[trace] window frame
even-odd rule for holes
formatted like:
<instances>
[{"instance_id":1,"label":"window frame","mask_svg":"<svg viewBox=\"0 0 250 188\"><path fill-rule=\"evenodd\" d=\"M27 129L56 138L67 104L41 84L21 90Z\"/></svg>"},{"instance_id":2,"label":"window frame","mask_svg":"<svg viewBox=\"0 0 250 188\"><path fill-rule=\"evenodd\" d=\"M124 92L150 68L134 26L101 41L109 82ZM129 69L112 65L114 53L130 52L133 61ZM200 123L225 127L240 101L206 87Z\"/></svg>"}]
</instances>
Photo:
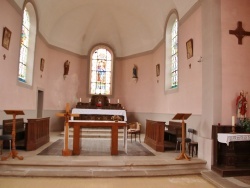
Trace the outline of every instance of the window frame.
<instances>
[{"instance_id":1,"label":"window frame","mask_svg":"<svg viewBox=\"0 0 250 188\"><path fill-rule=\"evenodd\" d=\"M177 67L178 75L178 84L177 86L173 88L172 85L171 66L172 68L172 29L175 22L177 19L178 24L177 39L177 41L179 41L179 21L178 14L176 10L172 10L169 15L166 22L165 33L165 64L164 62L165 69L164 74L165 72L164 79L165 83L164 84L164 88L165 94L175 92L177 92L179 88L179 61L178 64L178 69ZM176 43L178 44L177 48L177 59L179 56L179 42Z\"/></svg>"},{"instance_id":2,"label":"window frame","mask_svg":"<svg viewBox=\"0 0 250 188\"><path fill-rule=\"evenodd\" d=\"M92 65L92 57L94 52L99 49L105 49L110 53L111 57L111 69L110 73L111 71L110 84L110 93L108 94L102 94L100 95L111 96L113 95L113 84L114 86L113 82L114 68L114 53L112 49L108 46L104 44L99 44L95 46L91 49L89 57L89 77L88 86L89 84L88 89L88 95L97 95L101 93L94 93L96 94L91 93L91 85L92 69L91 71Z\"/></svg>"},{"instance_id":3,"label":"window frame","mask_svg":"<svg viewBox=\"0 0 250 188\"><path fill-rule=\"evenodd\" d=\"M22 17L24 14L24 12L25 8L26 8L29 15L30 22L29 37L29 44L28 49L26 67L27 65L26 72L26 80L24 81L20 80L19 73L20 60L21 52L20 53L21 47L21 42L22 38L20 38L20 48L19 53L17 78L19 86L32 87L33 85L34 68L35 52L36 43L37 25L37 17L35 8L31 2L27 2L24 7L22 13ZM22 21L21 27L23 27L23 18ZM21 28L21 33L19 34L22 34L22 30Z\"/></svg>"}]
</instances>

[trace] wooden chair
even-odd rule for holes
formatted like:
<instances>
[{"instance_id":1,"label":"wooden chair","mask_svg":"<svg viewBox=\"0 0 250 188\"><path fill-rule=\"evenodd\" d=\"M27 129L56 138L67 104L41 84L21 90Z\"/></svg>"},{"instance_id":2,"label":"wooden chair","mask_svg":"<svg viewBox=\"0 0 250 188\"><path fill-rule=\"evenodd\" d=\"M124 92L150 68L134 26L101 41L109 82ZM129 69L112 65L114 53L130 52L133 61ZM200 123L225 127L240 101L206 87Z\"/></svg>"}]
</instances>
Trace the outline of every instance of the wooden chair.
<instances>
[{"instance_id":1,"label":"wooden chair","mask_svg":"<svg viewBox=\"0 0 250 188\"><path fill-rule=\"evenodd\" d=\"M141 124L137 122L131 122L133 123L128 123L127 126L127 130L128 136L130 133L131 137L131 143L132 141L132 135L136 136L135 137L135 142L136 140L137 135L139 136L139 140L141 143L140 136L141 128Z\"/></svg>"}]
</instances>

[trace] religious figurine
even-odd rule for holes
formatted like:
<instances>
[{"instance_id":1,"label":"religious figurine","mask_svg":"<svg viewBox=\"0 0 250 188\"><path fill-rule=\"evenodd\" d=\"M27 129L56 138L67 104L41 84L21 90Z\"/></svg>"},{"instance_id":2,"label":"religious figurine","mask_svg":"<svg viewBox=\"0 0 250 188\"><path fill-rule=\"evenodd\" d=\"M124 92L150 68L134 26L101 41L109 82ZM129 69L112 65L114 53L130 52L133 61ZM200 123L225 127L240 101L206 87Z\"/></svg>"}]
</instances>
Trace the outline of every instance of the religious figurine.
<instances>
[{"instance_id":1,"label":"religious figurine","mask_svg":"<svg viewBox=\"0 0 250 188\"><path fill-rule=\"evenodd\" d=\"M68 75L70 63L68 60L64 63L64 80L66 77L66 75Z\"/></svg>"},{"instance_id":2,"label":"religious figurine","mask_svg":"<svg viewBox=\"0 0 250 188\"><path fill-rule=\"evenodd\" d=\"M244 91L242 90L236 100L236 114L238 122L243 119L246 118L247 106L247 98L246 100L247 91L244 95Z\"/></svg>"},{"instance_id":3,"label":"religious figurine","mask_svg":"<svg viewBox=\"0 0 250 188\"><path fill-rule=\"evenodd\" d=\"M133 78L138 78L137 75L137 67L138 66L134 65L133 70Z\"/></svg>"}]
</instances>

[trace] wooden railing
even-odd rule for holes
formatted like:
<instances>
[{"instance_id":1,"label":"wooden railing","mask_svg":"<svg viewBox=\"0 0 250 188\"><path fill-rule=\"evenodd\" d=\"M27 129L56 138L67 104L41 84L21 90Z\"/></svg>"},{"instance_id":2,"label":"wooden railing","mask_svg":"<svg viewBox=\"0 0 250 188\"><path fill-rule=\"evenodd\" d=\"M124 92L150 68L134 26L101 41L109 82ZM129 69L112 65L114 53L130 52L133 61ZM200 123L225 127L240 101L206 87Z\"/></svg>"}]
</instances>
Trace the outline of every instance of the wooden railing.
<instances>
[{"instance_id":1,"label":"wooden railing","mask_svg":"<svg viewBox=\"0 0 250 188\"><path fill-rule=\"evenodd\" d=\"M49 122L50 118L48 116L47 118L31 119L27 119L28 121L26 129L25 137L25 141L26 149L27 151L34 150L35 150L41 146L49 142Z\"/></svg>"},{"instance_id":2,"label":"wooden railing","mask_svg":"<svg viewBox=\"0 0 250 188\"><path fill-rule=\"evenodd\" d=\"M146 120L146 129L145 138L144 142L155 150L160 152L164 152L164 138L165 122L158 121Z\"/></svg>"}]
</instances>

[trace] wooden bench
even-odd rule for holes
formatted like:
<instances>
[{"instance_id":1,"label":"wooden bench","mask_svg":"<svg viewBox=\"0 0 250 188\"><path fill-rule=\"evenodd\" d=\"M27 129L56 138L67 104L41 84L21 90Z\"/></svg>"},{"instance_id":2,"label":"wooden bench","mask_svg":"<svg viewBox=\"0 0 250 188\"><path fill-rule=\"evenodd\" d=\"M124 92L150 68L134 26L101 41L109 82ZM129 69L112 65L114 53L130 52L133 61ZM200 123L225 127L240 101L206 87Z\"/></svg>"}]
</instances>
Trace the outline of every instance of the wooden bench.
<instances>
[{"instance_id":1,"label":"wooden bench","mask_svg":"<svg viewBox=\"0 0 250 188\"><path fill-rule=\"evenodd\" d=\"M35 150L41 146L49 142L49 122L50 118L48 117L46 118L28 119L27 121L29 122L25 123L23 119L23 118L16 119L16 149L20 149L29 151L34 150ZM6 119L8 120L3 120L3 135L11 135L12 131L13 119ZM9 142L7 141L8 140L4 141L3 146L6 150L7 149L11 146L9 146Z\"/></svg>"},{"instance_id":2,"label":"wooden bench","mask_svg":"<svg viewBox=\"0 0 250 188\"><path fill-rule=\"evenodd\" d=\"M166 125L167 130L165 130L165 140L175 143L176 143L178 137L182 137L182 122L169 121L169 123L170 124Z\"/></svg>"},{"instance_id":3,"label":"wooden bench","mask_svg":"<svg viewBox=\"0 0 250 188\"><path fill-rule=\"evenodd\" d=\"M23 149L23 145L25 137L25 129L26 123L25 123L23 118L20 118L16 119L16 139L15 137L16 143L16 148L21 149ZM3 120L3 135L11 135L12 133L13 119L6 119L8 120ZM3 147L5 148L9 148L9 143L8 141L4 141L3 143ZM19 144L19 142L22 142L22 144Z\"/></svg>"},{"instance_id":4,"label":"wooden bench","mask_svg":"<svg viewBox=\"0 0 250 188\"><path fill-rule=\"evenodd\" d=\"M149 120L146 120L146 129L144 142L156 151L163 152L164 152L164 136L165 122Z\"/></svg>"}]
</instances>

